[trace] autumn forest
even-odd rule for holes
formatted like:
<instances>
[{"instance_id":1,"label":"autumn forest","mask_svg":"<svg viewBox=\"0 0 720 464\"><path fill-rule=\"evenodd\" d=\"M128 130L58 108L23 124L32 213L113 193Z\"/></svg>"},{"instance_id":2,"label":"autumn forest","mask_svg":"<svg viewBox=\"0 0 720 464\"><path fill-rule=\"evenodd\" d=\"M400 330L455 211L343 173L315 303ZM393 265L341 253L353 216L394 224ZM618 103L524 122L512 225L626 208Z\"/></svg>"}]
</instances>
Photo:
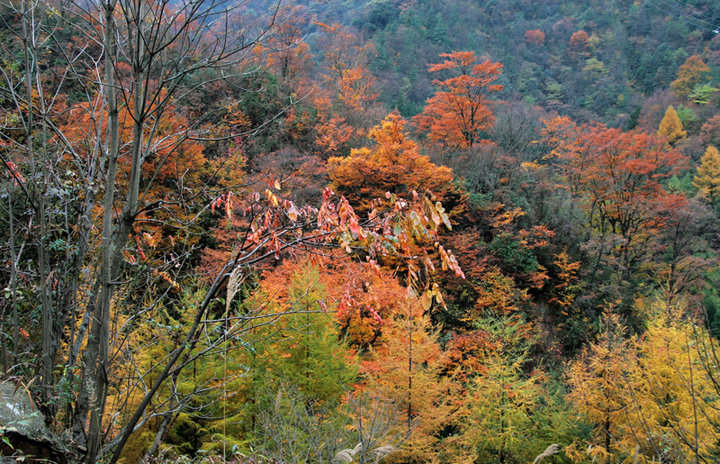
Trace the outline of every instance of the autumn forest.
<instances>
[{"instance_id":1,"label":"autumn forest","mask_svg":"<svg viewBox=\"0 0 720 464\"><path fill-rule=\"evenodd\" d=\"M232 464L360 463L375 464L712 464L720 462L720 5L713 0L295 0L0 0L0 458L0 462Z\"/></svg>"}]
</instances>

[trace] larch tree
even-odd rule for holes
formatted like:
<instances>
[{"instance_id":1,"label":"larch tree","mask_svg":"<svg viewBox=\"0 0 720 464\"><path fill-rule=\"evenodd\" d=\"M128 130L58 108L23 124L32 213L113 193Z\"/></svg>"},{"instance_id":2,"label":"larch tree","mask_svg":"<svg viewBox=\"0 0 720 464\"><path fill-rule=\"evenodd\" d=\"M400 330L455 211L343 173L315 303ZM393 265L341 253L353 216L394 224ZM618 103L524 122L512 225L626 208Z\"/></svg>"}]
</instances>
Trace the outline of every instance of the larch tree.
<instances>
[{"instance_id":1,"label":"larch tree","mask_svg":"<svg viewBox=\"0 0 720 464\"><path fill-rule=\"evenodd\" d=\"M284 402L294 396L302 399L306 414L332 416L339 413L342 399L350 392L351 386L356 380L359 364L356 357L339 334L335 313L337 303L330 301L325 285L321 281L320 270L305 260L287 263L281 272L267 273L251 302L252 307L246 309L257 315L256 324L248 341L252 344L243 353L244 362L252 370L243 381L243 412L237 417L246 431L245 439L279 450L284 444L276 441L281 437L293 436L305 445L299 443L295 452L332 453L332 450L313 450L312 437L299 424L283 423L281 416L294 412L278 410L278 402ZM290 270L290 281L286 280L285 270Z\"/></svg>"},{"instance_id":2,"label":"larch tree","mask_svg":"<svg viewBox=\"0 0 720 464\"><path fill-rule=\"evenodd\" d=\"M701 161L693 180L693 186L698 189L698 195L709 200L713 204L720 196L720 154L715 146L709 145L701 159Z\"/></svg>"},{"instance_id":3,"label":"larch tree","mask_svg":"<svg viewBox=\"0 0 720 464\"><path fill-rule=\"evenodd\" d=\"M646 443L638 443L648 458L661 462L687 460L691 462L708 464L716 460L716 447L720 433L720 397L716 382L717 373L706 369L708 352L703 351L711 341L703 328L697 326L697 321L685 320L682 316L683 308L658 304L649 323L648 330L639 342L639 367L647 386L640 390L647 395L638 398L634 405L644 420L642 432L636 435L645 437Z\"/></svg>"},{"instance_id":4,"label":"larch tree","mask_svg":"<svg viewBox=\"0 0 720 464\"><path fill-rule=\"evenodd\" d=\"M567 371L567 381L571 390L567 398L573 406L594 428L589 448L586 444L580 444L579 449L588 449L587 453L592 460L606 464L617 462L617 458L626 458L632 454L636 446L634 434L640 431L642 419L633 405L635 400L632 395L641 395L640 372L638 366L636 340L627 337L618 316L613 314L606 314L604 320L605 328L596 341L585 349L578 358L569 365ZM585 457L583 452L570 452L580 460Z\"/></svg>"},{"instance_id":5,"label":"larch tree","mask_svg":"<svg viewBox=\"0 0 720 464\"><path fill-rule=\"evenodd\" d=\"M289 313L270 329L280 336L275 340L270 340L272 355L266 357L265 369L270 369L276 379L274 391L283 383L293 386L299 390L307 400L315 403L328 402L337 402L355 379L357 372L357 366L347 346L340 338L334 308L326 305L327 292L320 280L319 270L311 265L305 265L297 268L291 277L285 298L279 300L276 292L269 285L263 293L269 304L266 310L278 314Z\"/></svg>"},{"instance_id":6,"label":"larch tree","mask_svg":"<svg viewBox=\"0 0 720 464\"><path fill-rule=\"evenodd\" d=\"M683 320L683 309L661 303L652 308L647 332L640 337L625 337L616 315L606 316L606 330L601 333L597 341L584 350L580 358L572 363L568 370L568 381L572 389L567 399L594 427L594 434L589 443L577 443L565 452L580 461L587 455L598 462L609 463L624 460L635 462L689 462L707 464L713 463L718 435L718 406L720 399L715 381L717 372L707 369L711 343L715 343L703 329L694 326L694 322Z\"/></svg>"},{"instance_id":7,"label":"larch tree","mask_svg":"<svg viewBox=\"0 0 720 464\"><path fill-rule=\"evenodd\" d=\"M438 333L431 325L429 316L424 314L419 300L408 296L400 309L383 323L381 343L370 353L370 359L363 363L363 373L369 377L367 388L372 392L393 402L402 420L398 424L399 431L408 437L403 448L390 456L388 462L432 462L439 457L437 451L442 445L441 431L451 422L453 413L459 406L459 399L454 395L455 389L451 379L443 375L444 355L438 342Z\"/></svg>"},{"instance_id":8,"label":"larch tree","mask_svg":"<svg viewBox=\"0 0 720 464\"><path fill-rule=\"evenodd\" d=\"M9 40L5 51L24 58L18 66L2 66L0 89L3 95L2 157L12 191L7 200L12 244L3 250L5 261L17 263L10 273L11 328L19 341L2 340L6 367L16 366L18 378L29 383L48 424L59 433L74 462L118 462L129 439L150 422L171 423L177 416L183 396L172 391L185 369L230 338L246 333L246 326L233 324L225 331L217 315L221 290L226 289L232 273L246 273L261 263L298 247L358 247L377 257L401 242L411 243L421 231L423 240L433 240L438 225L431 218L445 214L432 203L407 198L388 202L390 218L385 213L361 221L346 201L318 188L319 207L300 208L271 191L249 193L240 181L237 158L226 165L207 158L200 141L218 135L191 118L188 101L202 84L248 70L241 67L254 45L264 38L274 16L254 36L234 20L229 0L148 1L134 0L105 0L94 2L6 2ZM229 224L237 225L222 265L213 271L203 297L190 303L181 298L182 284L197 285L192 278L199 221L217 222L216 210L223 210ZM132 344L148 319L164 322L172 329L149 371L141 372L117 366L121 361L137 367L144 347ZM51 55L64 65L60 73L45 75ZM163 226L190 230L187 243ZM22 301L19 268L29 271ZM444 263L461 272L446 251ZM386 230L408 232L391 240ZM408 229L411 208L418 223ZM226 188L219 179L227 175L232 185ZM169 402L157 399L169 391Z\"/></svg>"},{"instance_id":9,"label":"larch tree","mask_svg":"<svg viewBox=\"0 0 720 464\"><path fill-rule=\"evenodd\" d=\"M528 373L524 372L530 346L527 327L521 320L511 317L501 317L496 319L486 318L476 322L480 330L487 331L491 340L481 363L482 369L471 382L463 431L464 438L472 447L476 462L504 464L519 462L527 462L542 451L550 443L539 443L531 438L541 427L540 406L541 398L548 393L543 390L544 373L538 371Z\"/></svg>"},{"instance_id":10,"label":"larch tree","mask_svg":"<svg viewBox=\"0 0 720 464\"><path fill-rule=\"evenodd\" d=\"M660 123L657 135L666 139L669 144L673 145L678 141L685 138L687 136L687 132L683 128L682 123L676 111L671 104L666 110L665 114Z\"/></svg>"}]
</instances>

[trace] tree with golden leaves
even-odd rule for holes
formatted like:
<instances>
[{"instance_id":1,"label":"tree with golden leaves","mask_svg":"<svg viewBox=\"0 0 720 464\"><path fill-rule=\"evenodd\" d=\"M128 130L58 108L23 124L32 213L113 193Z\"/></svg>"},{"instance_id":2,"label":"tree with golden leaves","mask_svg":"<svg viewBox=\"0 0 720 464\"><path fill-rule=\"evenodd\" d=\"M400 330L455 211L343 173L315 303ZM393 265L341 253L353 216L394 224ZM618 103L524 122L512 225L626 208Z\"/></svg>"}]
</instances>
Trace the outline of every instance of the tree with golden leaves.
<instances>
[{"instance_id":1,"label":"tree with golden leaves","mask_svg":"<svg viewBox=\"0 0 720 464\"><path fill-rule=\"evenodd\" d=\"M455 398L452 380L443 374L445 356L438 342L438 332L432 328L429 316L424 313L419 299L407 296L402 308L385 322L380 345L371 354L370 359L363 363L364 373L370 379L367 387L372 393L391 400L399 412L399 431L409 436L402 448L387 458L389 463L439 462L442 439L440 435L444 428L452 422L452 414L459 401Z\"/></svg>"},{"instance_id":2,"label":"tree with golden leaves","mask_svg":"<svg viewBox=\"0 0 720 464\"><path fill-rule=\"evenodd\" d=\"M675 144L677 141L686 137L687 133L684 129L681 121L676 111L671 104L666 110L665 114L659 125L657 135L663 137L671 144Z\"/></svg>"},{"instance_id":3,"label":"tree with golden leaves","mask_svg":"<svg viewBox=\"0 0 720 464\"><path fill-rule=\"evenodd\" d=\"M644 420L642 431L637 435L647 437L647 443L637 443L650 462L685 462L706 463L717 462L716 446L720 429L720 398L716 381L717 372L709 372L707 361L709 353L704 351L710 343L715 343L701 327L697 327L693 321L685 320L679 315L684 309L676 307L664 308L665 304L655 304L656 313L649 322L649 326L638 347L642 378L647 385L641 390L646 393L646 397L639 397L635 407Z\"/></svg>"},{"instance_id":4,"label":"tree with golden leaves","mask_svg":"<svg viewBox=\"0 0 720 464\"><path fill-rule=\"evenodd\" d=\"M588 443L576 443L566 449L566 453L578 462L585 462L586 456L599 463L634 462L658 463L663 462L677 462L710 463L716 461L713 455L717 441L720 398L715 380L717 375L708 361L712 355L708 347L715 342L697 323L682 319L683 308L669 307L661 303L649 309L653 314L648 323L648 330L640 337L625 337L617 315L606 315L606 328L597 341L584 350L580 358L571 364L568 371L568 380L572 390L568 398L575 408L594 428L594 435Z\"/></svg>"},{"instance_id":5,"label":"tree with golden leaves","mask_svg":"<svg viewBox=\"0 0 720 464\"><path fill-rule=\"evenodd\" d=\"M715 146L709 145L701 159L701 163L697 169L697 174L694 176L693 185L699 190L698 195L713 202L720 197L720 154Z\"/></svg>"},{"instance_id":6,"label":"tree with golden leaves","mask_svg":"<svg viewBox=\"0 0 720 464\"><path fill-rule=\"evenodd\" d=\"M677 95L684 97L688 96L697 85L707 84L711 77L711 71L709 66L697 55L692 55L686 59L684 63L678 68L677 78L671 82L671 87Z\"/></svg>"},{"instance_id":7,"label":"tree with golden leaves","mask_svg":"<svg viewBox=\"0 0 720 464\"><path fill-rule=\"evenodd\" d=\"M635 447L634 434L641 420L633 406L633 395L640 394L640 383L638 377L637 353L636 340L627 337L617 314L606 314L604 322L606 327L595 343L586 348L578 359L571 363L567 372L569 386L571 390L568 396L569 401L588 423L593 424L593 435L588 444L582 444L580 448L587 448L587 453L593 462L608 464L617 462L616 457L630 455ZM577 457L573 447L570 455L581 459L583 453L577 452Z\"/></svg>"},{"instance_id":8,"label":"tree with golden leaves","mask_svg":"<svg viewBox=\"0 0 720 464\"><path fill-rule=\"evenodd\" d=\"M379 126L372 128L369 133L369 138L375 143L375 147L365 147L353 150L348 158L332 157L328 163L328 172L332 182L332 187L336 192L345 196L358 213L368 211L374 198L383 198L387 192L398 194L429 190L441 200L450 189L453 178L452 171L448 168L435 165L427 157L420 154L418 145L410 139L404 129L406 122L398 113L394 112L386 117Z\"/></svg>"}]
</instances>

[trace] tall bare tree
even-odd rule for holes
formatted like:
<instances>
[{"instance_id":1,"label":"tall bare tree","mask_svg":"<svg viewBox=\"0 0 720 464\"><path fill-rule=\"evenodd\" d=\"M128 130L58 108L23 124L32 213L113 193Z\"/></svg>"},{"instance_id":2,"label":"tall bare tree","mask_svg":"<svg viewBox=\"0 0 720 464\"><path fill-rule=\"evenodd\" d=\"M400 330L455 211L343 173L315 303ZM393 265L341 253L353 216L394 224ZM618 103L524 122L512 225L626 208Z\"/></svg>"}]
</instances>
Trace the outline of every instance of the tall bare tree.
<instances>
[{"instance_id":1,"label":"tall bare tree","mask_svg":"<svg viewBox=\"0 0 720 464\"><path fill-rule=\"evenodd\" d=\"M53 398L60 377L70 382L79 369L82 379L70 409L73 443L86 462L96 462L105 441L103 425L110 367L111 306L124 280L124 252L139 213L147 206L147 194L162 167L186 141L202 135L188 126L173 134L162 133L161 120L187 96L209 80L237 72L253 46L271 31L279 4L264 23L251 32L250 26L234 23L240 4L229 0L113 0L48 2L44 0L3 1L4 30L23 57L21 64L2 67L3 114L12 116L2 128L3 160L8 172L17 176L8 198L11 243L8 249L15 264L23 261L19 254L30 252L42 327L38 382L48 418L57 413ZM68 117L61 104L68 89L79 93L86 118L74 124L85 124L83 141L67 136L62 128ZM159 386L155 384L121 435L114 461ZM33 214L18 217L28 224L20 235L12 207L21 193ZM64 372L55 372L59 345L69 346ZM167 379L185 347L170 356L167 372L157 382ZM16 301L17 264L10 273L11 300ZM30 173L23 178L12 161L21 158ZM121 110L131 118L130 131L124 131L120 119ZM119 158L129 159L129 173L120 173ZM14 343L18 344L19 322L15 304ZM11 369L6 342L3 349L5 370ZM62 62L61 71L47 69L52 59ZM52 251L61 238L67 256ZM148 161L161 150L164 157L148 168ZM70 182L84 186L72 192L62 189ZM72 160L72 174L61 171ZM69 47L68 36L77 38ZM100 210L101 221L94 219Z\"/></svg>"}]
</instances>

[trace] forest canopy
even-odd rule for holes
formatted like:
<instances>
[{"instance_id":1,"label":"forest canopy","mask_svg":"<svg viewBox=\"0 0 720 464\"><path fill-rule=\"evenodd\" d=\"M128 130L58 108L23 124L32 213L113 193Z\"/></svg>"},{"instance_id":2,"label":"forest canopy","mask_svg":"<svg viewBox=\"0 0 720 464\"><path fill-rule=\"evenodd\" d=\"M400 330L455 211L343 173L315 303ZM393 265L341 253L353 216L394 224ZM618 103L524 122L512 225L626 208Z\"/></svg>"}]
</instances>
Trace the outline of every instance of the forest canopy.
<instances>
[{"instance_id":1,"label":"forest canopy","mask_svg":"<svg viewBox=\"0 0 720 464\"><path fill-rule=\"evenodd\" d=\"M720 5L713 1L505 2L402 0L287 2L216 0L0 0L0 251L0 456L25 462L92 463L534 463L714 463L720 461L720 217Z\"/></svg>"}]
</instances>

